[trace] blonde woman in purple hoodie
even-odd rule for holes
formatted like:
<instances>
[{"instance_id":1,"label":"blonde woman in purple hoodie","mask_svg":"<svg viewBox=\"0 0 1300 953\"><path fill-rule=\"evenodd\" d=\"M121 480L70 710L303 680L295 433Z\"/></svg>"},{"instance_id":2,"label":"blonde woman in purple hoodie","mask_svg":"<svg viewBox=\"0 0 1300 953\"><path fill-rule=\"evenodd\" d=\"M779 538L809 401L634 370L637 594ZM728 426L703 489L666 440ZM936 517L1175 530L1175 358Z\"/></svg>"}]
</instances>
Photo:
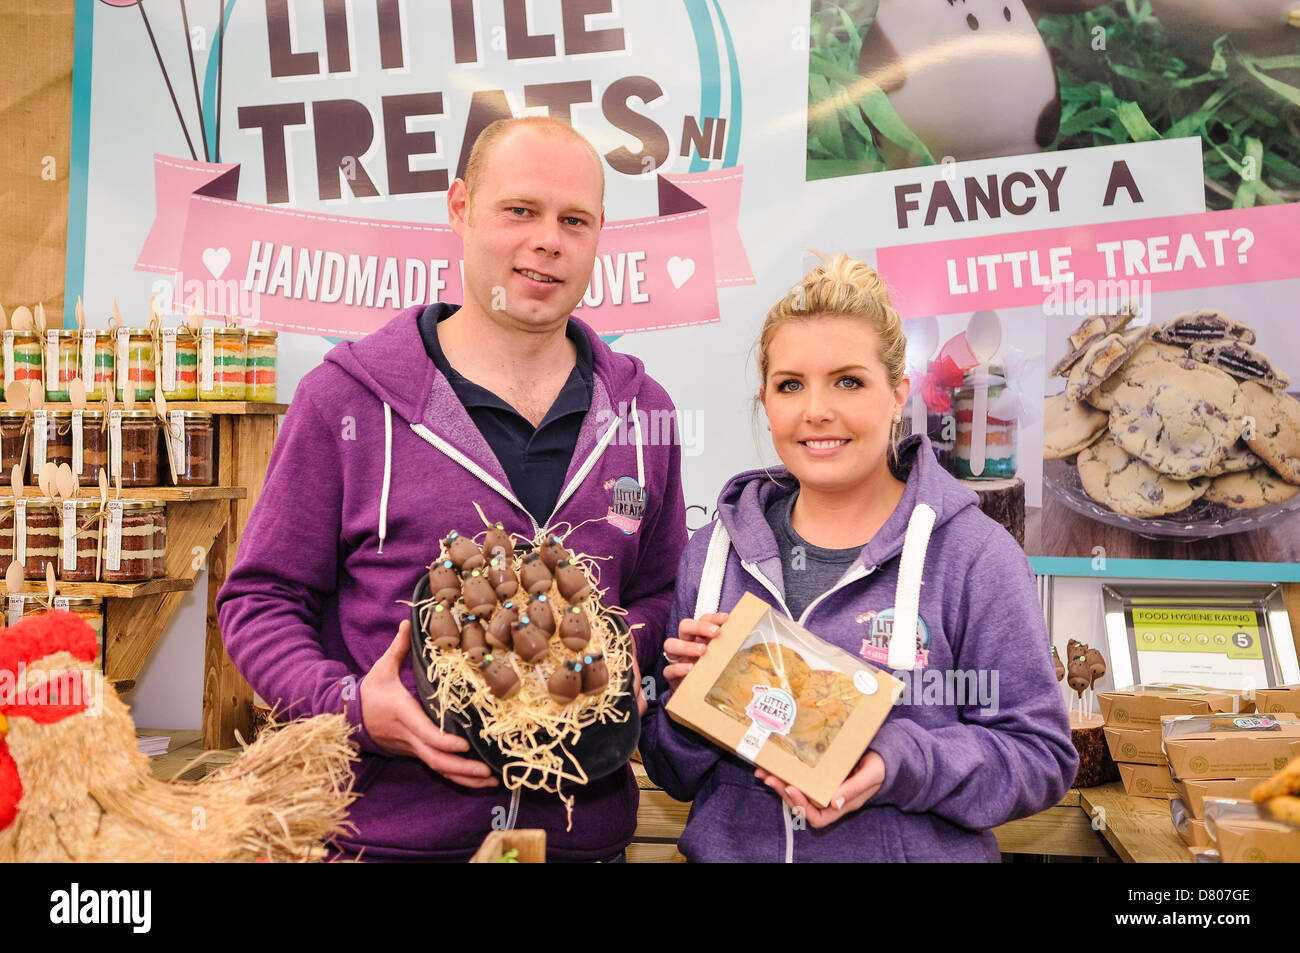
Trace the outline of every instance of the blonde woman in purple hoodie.
<instances>
[{"instance_id":1,"label":"blonde woman in purple hoodie","mask_svg":"<svg viewBox=\"0 0 1300 953\"><path fill-rule=\"evenodd\" d=\"M909 388L904 372L905 330L879 276L864 263L839 255L811 273L769 311L758 343L759 399L782 467L750 471L734 477L720 494L717 522L696 532L682 558L661 674L668 684L645 720L641 748L646 770L671 796L694 802L679 848L691 861L997 861L1000 851L990 828L1053 806L1075 778L1077 759L1049 657L1049 641L1027 557L1007 531L979 511L976 494L941 469L925 435L896 439ZM716 746L667 717L665 703L745 592L755 593L833 645L892 669L904 680L905 693L827 809L818 809L797 788ZM914 640L888 644L895 605L919 604ZM922 571L899 573L905 550Z\"/></svg>"}]
</instances>

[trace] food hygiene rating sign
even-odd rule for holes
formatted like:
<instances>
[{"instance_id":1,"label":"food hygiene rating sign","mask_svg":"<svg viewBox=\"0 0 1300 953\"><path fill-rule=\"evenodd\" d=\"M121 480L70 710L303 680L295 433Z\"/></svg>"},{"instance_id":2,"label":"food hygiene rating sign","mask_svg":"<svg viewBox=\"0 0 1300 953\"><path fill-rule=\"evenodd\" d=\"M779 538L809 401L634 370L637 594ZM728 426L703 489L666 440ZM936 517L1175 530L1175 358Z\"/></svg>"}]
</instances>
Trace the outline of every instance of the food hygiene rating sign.
<instances>
[{"instance_id":1,"label":"food hygiene rating sign","mask_svg":"<svg viewBox=\"0 0 1300 953\"><path fill-rule=\"evenodd\" d=\"M1257 612L1248 609L1177 607L1135 607L1130 610L1134 645L1142 681L1148 683L1161 682L1207 684L1206 677L1213 677L1211 684L1230 684L1223 679L1241 679L1240 684L1268 685L1268 668L1265 660L1264 641L1266 637Z\"/></svg>"}]
</instances>

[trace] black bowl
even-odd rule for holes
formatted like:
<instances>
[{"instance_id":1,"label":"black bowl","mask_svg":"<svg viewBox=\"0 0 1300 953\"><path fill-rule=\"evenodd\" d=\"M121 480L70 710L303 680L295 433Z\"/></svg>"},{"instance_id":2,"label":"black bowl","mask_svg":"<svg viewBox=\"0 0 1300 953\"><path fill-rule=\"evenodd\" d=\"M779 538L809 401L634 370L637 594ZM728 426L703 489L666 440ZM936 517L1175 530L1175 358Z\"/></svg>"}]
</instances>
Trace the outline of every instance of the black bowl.
<instances>
[{"instance_id":1,"label":"black bowl","mask_svg":"<svg viewBox=\"0 0 1300 953\"><path fill-rule=\"evenodd\" d=\"M632 667L628 665L622 687L625 694L617 700L616 709L626 716L624 721L599 722L583 729L578 744L565 747L573 761L582 768L590 781L601 778L623 767L635 751L639 741L640 721L634 689ZM463 715L448 711L443 727L466 737L474 753L499 775L510 760L500 749L482 738L483 721L478 712L471 705ZM413 605L411 619L411 651L416 687L425 711L435 723L439 723L441 714L434 702L435 687L428 677L429 654L424 649L425 634L420 625L417 610ZM430 598L428 574L422 574L411 601L417 604ZM605 614L622 635L630 630L621 616Z\"/></svg>"}]
</instances>

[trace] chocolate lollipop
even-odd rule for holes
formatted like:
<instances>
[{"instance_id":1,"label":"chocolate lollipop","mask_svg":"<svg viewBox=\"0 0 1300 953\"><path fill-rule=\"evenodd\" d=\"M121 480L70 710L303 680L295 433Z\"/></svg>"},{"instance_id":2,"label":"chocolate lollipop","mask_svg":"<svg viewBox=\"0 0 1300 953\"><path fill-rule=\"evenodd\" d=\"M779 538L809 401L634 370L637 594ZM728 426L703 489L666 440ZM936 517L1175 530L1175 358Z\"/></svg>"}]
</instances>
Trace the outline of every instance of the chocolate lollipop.
<instances>
[{"instance_id":1,"label":"chocolate lollipop","mask_svg":"<svg viewBox=\"0 0 1300 953\"><path fill-rule=\"evenodd\" d=\"M490 614L497 604L497 595L487 578L480 570L475 569L463 580L463 596L466 608L473 614L483 616Z\"/></svg>"},{"instance_id":2,"label":"chocolate lollipop","mask_svg":"<svg viewBox=\"0 0 1300 953\"><path fill-rule=\"evenodd\" d=\"M547 688L552 699L560 706L567 705L577 697L582 687L582 678L579 674L583 667L581 663L565 662L552 675L548 681Z\"/></svg>"},{"instance_id":3,"label":"chocolate lollipop","mask_svg":"<svg viewBox=\"0 0 1300 953\"><path fill-rule=\"evenodd\" d=\"M1069 639L1067 645L1067 652L1066 656L1067 660L1071 660L1078 656L1086 653L1086 645L1074 639Z\"/></svg>"},{"instance_id":4,"label":"chocolate lollipop","mask_svg":"<svg viewBox=\"0 0 1300 953\"><path fill-rule=\"evenodd\" d=\"M453 531L443 541L443 545L446 550L448 558L453 562L457 569L463 572L475 569L483 565L485 561L478 547L469 539Z\"/></svg>"},{"instance_id":5,"label":"chocolate lollipop","mask_svg":"<svg viewBox=\"0 0 1300 953\"><path fill-rule=\"evenodd\" d=\"M504 529L501 523L497 522L487 531L481 551L484 557L490 561L496 557L500 557L506 562L513 558L514 552L513 542L510 536Z\"/></svg>"},{"instance_id":6,"label":"chocolate lollipop","mask_svg":"<svg viewBox=\"0 0 1300 953\"><path fill-rule=\"evenodd\" d=\"M489 645L499 650L507 651L513 647L512 628L519 619L513 602L507 602L492 615L486 630L486 638Z\"/></svg>"},{"instance_id":7,"label":"chocolate lollipop","mask_svg":"<svg viewBox=\"0 0 1300 953\"><path fill-rule=\"evenodd\" d=\"M521 688L521 683L517 674L508 664L489 653L479 666L485 680L489 688L496 697L506 699L518 694Z\"/></svg>"},{"instance_id":8,"label":"chocolate lollipop","mask_svg":"<svg viewBox=\"0 0 1300 953\"><path fill-rule=\"evenodd\" d=\"M1070 659L1066 681L1070 688L1078 693L1081 701L1083 693L1089 686L1089 670L1085 654L1080 654Z\"/></svg>"},{"instance_id":9,"label":"chocolate lollipop","mask_svg":"<svg viewBox=\"0 0 1300 953\"><path fill-rule=\"evenodd\" d=\"M556 628L555 616L547 594L541 593L531 596L528 603L527 612L537 626L551 635L555 634Z\"/></svg>"},{"instance_id":10,"label":"chocolate lollipop","mask_svg":"<svg viewBox=\"0 0 1300 953\"><path fill-rule=\"evenodd\" d=\"M1103 677L1106 673L1106 667L1104 659L1098 649L1087 647L1085 658L1089 671L1089 688L1091 689L1094 685L1096 680Z\"/></svg>"},{"instance_id":11,"label":"chocolate lollipop","mask_svg":"<svg viewBox=\"0 0 1300 953\"><path fill-rule=\"evenodd\" d=\"M517 578L504 557L498 556L491 560L488 570L488 580L499 598L505 599L515 594L518 588L518 582Z\"/></svg>"},{"instance_id":12,"label":"chocolate lollipop","mask_svg":"<svg viewBox=\"0 0 1300 953\"><path fill-rule=\"evenodd\" d=\"M432 639L435 647L439 649L451 649L460 645L461 639L461 633L451 612L444 604L435 604L430 615L428 625L428 634Z\"/></svg>"},{"instance_id":13,"label":"chocolate lollipop","mask_svg":"<svg viewBox=\"0 0 1300 953\"><path fill-rule=\"evenodd\" d=\"M1058 683L1062 680L1065 674L1065 668L1058 655L1055 645L1051 645L1051 651L1052 659L1054 664L1055 672Z\"/></svg>"},{"instance_id":14,"label":"chocolate lollipop","mask_svg":"<svg viewBox=\"0 0 1300 953\"><path fill-rule=\"evenodd\" d=\"M580 605L572 605L563 615L559 630L560 639L567 648L579 652L586 648L591 636L590 622Z\"/></svg>"},{"instance_id":15,"label":"chocolate lollipop","mask_svg":"<svg viewBox=\"0 0 1300 953\"><path fill-rule=\"evenodd\" d=\"M520 574L520 581L525 590L531 594L544 593L550 589L552 582L552 575L537 553L530 553L523 558Z\"/></svg>"},{"instance_id":16,"label":"chocolate lollipop","mask_svg":"<svg viewBox=\"0 0 1300 953\"><path fill-rule=\"evenodd\" d=\"M586 598L591 592L591 586L583 572L569 561L562 561L557 564L556 575L556 582L562 597L569 603L579 602Z\"/></svg>"},{"instance_id":17,"label":"chocolate lollipop","mask_svg":"<svg viewBox=\"0 0 1300 953\"><path fill-rule=\"evenodd\" d=\"M522 616L513 629L513 649L519 657L530 664L536 664L544 659L549 651L549 636L537 626L533 624L528 616Z\"/></svg>"},{"instance_id":18,"label":"chocolate lollipop","mask_svg":"<svg viewBox=\"0 0 1300 953\"><path fill-rule=\"evenodd\" d=\"M541 558L549 570L554 572L560 562L570 559L570 555L561 542L559 536L551 535L542 545L540 549Z\"/></svg>"},{"instance_id":19,"label":"chocolate lollipop","mask_svg":"<svg viewBox=\"0 0 1300 953\"><path fill-rule=\"evenodd\" d=\"M598 694L607 686L609 679L608 670L602 653L583 656L581 673L582 677L582 692L589 695Z\"/></svg>"},{"instance_id":20,"label":"chocolate lollipop","mask_svg":"<svg viewBox=\"0 0 1300 953\"><path fill-rule=\"evenodd\" d=\"M490 649L486 639L486 633L483 626L477 617L473 615L466 615L460 634L461 648L471 660L477 663L482 661Z\"/></svg>"},{"instance_id":21,"label":"chocolate lollipop","mask_svg":"<svg viewBox=\"0 0 1300 953\"><path fill-rule=\"evenodd\" d=\"M431 592L434 598L448 605L452 605L461 594L461 584L460 579L455 570L454 563L450 560L440 560L429 567L428 574Z\"/></svg>"}]
</instances>

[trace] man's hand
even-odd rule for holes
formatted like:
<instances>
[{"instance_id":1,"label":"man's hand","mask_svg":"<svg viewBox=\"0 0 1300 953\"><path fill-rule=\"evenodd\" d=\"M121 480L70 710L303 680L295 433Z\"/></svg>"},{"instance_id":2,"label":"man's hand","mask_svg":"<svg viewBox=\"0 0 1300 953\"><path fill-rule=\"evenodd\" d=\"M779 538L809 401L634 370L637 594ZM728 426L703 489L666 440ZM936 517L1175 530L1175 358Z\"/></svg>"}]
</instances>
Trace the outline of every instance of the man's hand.
<instances>
[{"instance_id":1,"label":"man's hand","mask_svg":"<svg viewBox=\"0 0 1300 953\"><path fill-rule=\"evenodd\" d=\"M709 642L720 632L720 626L727 620L728 612L704 614L697 619L685 618L680 621L677 638L666 638L664 645L664 653L669 662L662 673L674 691L707 649Z\"/></svg>"},{"instance_id":2,"label":"man's hand","mask_svg":"<svg viewBox=\"0 0 1300 953\"><path fill-rule=\"evenodd\" d=\"M816 808L800 790L760 768L755 771L755 776L777 792L789 807L801 810L810 826L815 829L824 828L862 807L882 787L886 774L885 765L880 755L869 750L859 763L856 770L838 789L826 809Z\"/></svg>"},{"instance_id":3,"label":"man's hand","mask_svg":"<svg viewBox=\"0 0 1300 953\"><path fill-rule=\"evenodd\" d=\"M454 754L470 749L465 739L442 731L432 723L422 707L401 682L399 672L410 646L410 621L402 621L392 645L359 683L363 725L376 744L389 753L417 758L452 783L471 788L495 787L498 781L483 762Z\"/></svg>"}]
</instances>

